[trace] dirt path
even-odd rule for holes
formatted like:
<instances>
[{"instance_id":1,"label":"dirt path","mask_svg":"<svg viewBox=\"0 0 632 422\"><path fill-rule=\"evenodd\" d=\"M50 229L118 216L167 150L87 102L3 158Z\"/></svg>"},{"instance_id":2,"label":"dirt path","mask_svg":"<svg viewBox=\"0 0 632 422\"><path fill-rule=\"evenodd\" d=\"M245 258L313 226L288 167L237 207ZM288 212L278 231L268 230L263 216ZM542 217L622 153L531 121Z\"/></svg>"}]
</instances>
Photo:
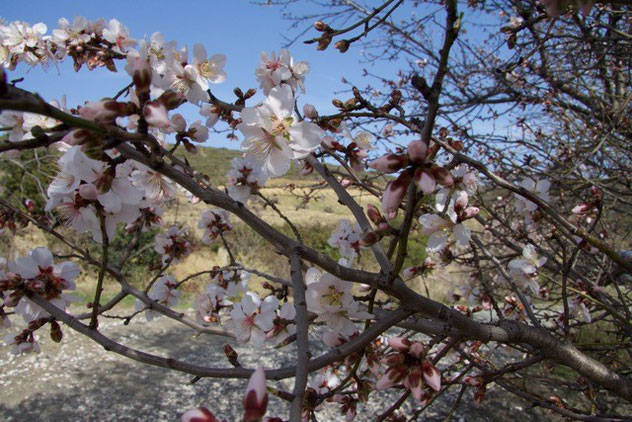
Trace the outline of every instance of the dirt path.
<instances>
[{"instance_id":1,"label":"dirt path","mask_svg":"<svg viewBox=\"0 0 632 422\"><path fill-rule=\"evenodd\" d=\"M190 376L145 365L106 351L91 340L64 327L64 340L60 346L47 339L42 339L42 353L38 355L14 356L7 347L0 347L0 421L178 421L180 415L189 408L205 405L230 422L239 420L241 413L241 399L246 384L245 380L218 381L203 379L193 385L189 384ZM166 318L160 318L149 323L139 318L126 327L121 322L108 320L101 324L105 334L129 346L164 356L176 358L201 365L226 366L226 361L221 347L227 339L209 336L192 337L193 331L185 328ZM526 409L525 403L517 401L492 387L483 406L478 408L473 405L472 392L468 391L453 417L453 421L498 421L516 417L516 420L545 421L552 420L550 415L545 415L539 410ZM235 346L244 365L271 367L290 363L290 353L280 354L274 349L261 352ZM373 392L370 405L359 408L357 421L369 421L384 410L394 399ZM458 393L456 388L427 412L424 421L444 421ZM327 405L318 415L319 421L343 421L337 406ZM268 414L288 415L286 403L272 398L268 408ZM286 389L291 390L290 379L284 383Z\"/></svg>"}]
</instances>

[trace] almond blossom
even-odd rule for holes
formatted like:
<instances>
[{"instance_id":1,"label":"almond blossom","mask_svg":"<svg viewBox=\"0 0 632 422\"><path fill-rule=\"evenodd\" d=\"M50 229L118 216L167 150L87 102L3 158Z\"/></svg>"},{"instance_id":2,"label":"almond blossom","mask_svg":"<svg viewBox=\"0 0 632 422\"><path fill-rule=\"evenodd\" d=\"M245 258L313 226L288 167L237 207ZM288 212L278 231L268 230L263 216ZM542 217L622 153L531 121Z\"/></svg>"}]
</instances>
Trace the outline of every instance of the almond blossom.
<instances>
[{"instance_id":1,"label":"almond blossom","mask_svg":"<svg viewBox=\"0 0 632 422\"><path fill-rule=\"evenodd\" d=\"M208 244L217 239L223 233L232 229L232 226L229 221L228 217L228 213L224 210L217 208L216 209L208 210L202 213L197 227L204 230L202 241L203 243Z\"/></svg>"},{"instance_id":2,"label":"almond blossom","mask_svg":"<svg viewBox=\"0 0 632 422\"><path fill-rule=\"evenodd\" d=\"M326 369L319 371L314 375L313 375L309 381L309 386L315 390L319 394L326 394L335 388L340 384L341 380L332 370L330 367L326 368Z\"/></svg>"},{"instance_id":3,"label":"almond blossom","mask_svg":"<svg viewBox=\"0 0 632 422\"><path fill-rule=\"evenodd\" d=\"M15 275L19 276L21 282L26 289L41 296L59 309L66 309L75 298L68 295L63 291L75 289L74 279L79 275L79 269L77 265L68 261L54 265L53 254L46 247L39 247L30 251L28 255L8 262L8 270ZM15 312L19 315L28 323L37 319L48 316L47 312L16 290L10 297L5 298L5 307L9 303L15 307Z\"/></svg>"},{"instance_id":4,"label":"almond blossom","mask_svg":"<svg viewBox=\"0 0 632 422\"><path fill-rule=\"evenodd\" d=\"M129 38L129 29L118 21L117 19L111 19L108 23L107 27L103 29L102 35L104 39L113 44L115 50L121 53L125 53L129 47L132 47L136 45L136 40Z\"/></svg>"},{"instance_id":5,"label":"almond blossom","mask_svg":"<svg viewBox=\"0 0 632 422\"><path fill-rule=\"evenodd\" d=\"M440 213L445 209L447 204L452 200L456 200L460 192L463 191L468 195L473 195L477 189L477 180L476 173L470 170L468 164L461 164L451 171L453 181L453 185L449 187L443 187L435 195L436 208Z\"/></svg>"},{"instance_id":6,"label":"almond blossom","mask_svg":"<svg viewBox=\"0 0 632 422\"><path fill-rule=\"evenodd\" d=\"M25 134L26 129L24 127L24 116L22 112L18 112L14 111L5 110L0 113L0 127L7 129L10 128L8 139L11 142L17 142L22 140Z\"/></svg>"},{"instance_id":7,"label":"almond blossom","mask_svg":"<svg viewBox=\"0 0 632 422\"><path fill-rule=\"evenodd\" d=\"M7 55L4 62L5 66L12 70L19 62L23 61L32 66L46 62L52 55L47 44L47 39L44 35L47 30L47 26L43 23L38 23L32 26L25 22L15 21L5 26L0 24L0 37L2 40L2 44L7 50Z\"/></svg>"},{"instance_id":8,"label":"almond blossom","mask_svg":"<svg viewBox=\"0 0 632 422\"><path fill-rule=\"evenodd\" d=\"M205 125L210 128L214 126L219 119L219 115L220 110L217 105L211 104L206 103L201 105L199 112L201 116L206 117Z\"/></svg>"},{"instance_id":9,"label":"almond blossom","mask_svg":"<svg viewBox=\"0 0 632 422\"><path fill-rule=\"evenodd\" d=\"M319 146L323 131L316 125L312 123L298 120L293 111L294 105L294 95L289 85L282 85L272 89L263 104L257 107L245 107L241 113L242 122L237 127L245 137L241 149L251 156L255 157L262 162L264 172L269 175L278 177L283 175L289 171L291 160L303 158Z\"/></svg>"},{"instance_id":10,"label":"almond blossom","mask_svg":"<svg viewBox=\"0 0 632 422\"><path fill-rule=\"evenodd\" d=\"M16 335L10 334L4 337L4 341L7 346L12 346L12 353L16 355L20 354L39 353L42 351L35 337L33 332L26 330L21 333L22 334Z\"/></svg>"},{"instance_id":11,"label":"almond blossom","mask_svg":"<svg viewBox=\"0 0 632 422\"><path fill-rule=\"evenodd\" d=\"M395 352L386 355L380 362L387 368L376 384L377 390L383 390L401 382L406 388L410 390L414 397L418 401L422 401L425 395L424 388L424 383L434 391L439 391L441 387L441 376L438 370L425 356L427 351L422 343L402 337L390 337L387 342Z\"/></svg>"},{"instance_id":12,"label":"almond blossom","mask_svg":"<svg viewBox=\"0 0 632 422\"><path fill-rule=\"evenodd\" d=\"M227 188L229 196L234 200L246 204L250 196L255 193L264 186L267 180L267 176L262 170L260 165L251 157L246 157L242 158L235 158L231 160L231 169L226 173L227 181Z\"/></svg>"},{"instance_id":13,"label":"almond blossom","mask_svg":"<svg viewBox=\"0 0 632 422\"><path fill-rule=\"evenodd\" d=\"M237 269L224 269L214 268L212 274L212 281L206 287L203 293L196 298L195 305L197 319L206 323L221 323L221 311L229 307L235 303L240 302L248 290L248 282L250 278L250 274L245 271Z\"/></svg>"},{"instance_id":14,"label":"almond blossom","mask_svg":"<svg viewBox=\"0 0 632 422\"><path fill-rule=\"evenodd\" d=\"M198 77L198 83L205 92L209 88L207 80L213 83L222 83L226 78L226 74L223 70L226 62L226 56L222 54L216 54L208 58L206 50L204 46L200 44L194 44L193 57L192 65L196 68Z\"/></svg>"},{"instance_id":15,"label":"almond blossom","mask_svg":"<svg viewBox=\"0 0 632 422\"><path fill-rule=\"evenodd\" d=\"M130 174L130 179L132 184L143 193L145 199L153 204L157 204L174 197L176 193L176 188L171 180L164 177L159 173L140 163L134 163L135 168Z\"/></svg>"},{"instance_id":16,"label":"almond blossom","mask_svg":"<svg viewBox=\"0 0 632 422\"><path fill-rule=\"evenodd\" d=\"M422 226L422 233L429 237L426 247L427 251L434 252L441 250L445 247L452 236L453 236L459 246L467 246L471 238L471 233L470 229L461 223L457 223L455 214L451 214L447 217L442 217L436 214L427 213L419 217L419 222Z\"/></svg>"},{"instance_id":17,"label":"almond blossom","mask_svg":"<svg viewBox=\"0 0 632 422\"><path fill-rule=\"evenodd\" d=\"M173 307L177 305L181 292L176 289L177 283L174 277L170 275L165 275L156 280L147 294L149 298L158 303L167 307ZM145 310L145 318L149 321L161 316L162 314L145 305L145 303L139 299L136 299L134 305L136 311L140 311Z\"/></svg>"},{"instance_id":18,"label":"almond blossom","mask_svg":"<svg viewBox=\"0 0 632 422\"><path fill-rule=\"evenodd\" d=\"M186 228L179 228L176 226L171 226L166 232L157 234L155 238L155 250L162 255L162 260L163 264L170 262L173 264L177 264L187 257L191 252L192 245L188 238L188 233Z\"/></svg>"},{"instance_id":19,"label":"almond blossom","mask_svg":"<svg viewBox=\"0 0 632 422\"><path fill-rule=\"evenodd\" d=\"M422 226L422 234L429 236L426 248L428 251L435 252L444 249L448 242L453 236L456 241L457 245L464 247L468 245L471 238L471 230L462 223L467 220L472 218L478 214L479 209L475 207L468 207L468 194L464 191L459 191L458 195L454 201L450 203L448 211L445 216L429 213L424 214L419 217L419 221Z\"/></svg>"},{"instance_id":20,"label":"almond blossom","mask_svg":"<svg viewBox=\"0 0 632 422\"><path fill-rule=\"evenodd\" d=\"M274 328L274 321L278 304L278 299L274 296L268 296L262 301L260 297L254 292L247 292L239 303L234 304L231 314L231 319L238 343L249 343L258 348L262 347L266 338L266 333Z\"/></svg>"},{"instance_id":21,"label":"almond blossom","mask_svg":"<svg viewBox=\"0 0 632 422\"><path fill-rule=\"evenodd\" d=\"M294 63L293 59L288 50L281 50L277 58L274 52L268 56L266 52L261 52L261 62L255 72L256 77L259 82L264 94L268 95L273 88L282 84L288 84L295 92L299 87L304 92L304 80L306 75L310 69L307 62L301 61Z\"/></svg>"},{"instance_id":22,"label":"almond blossom","mask_svg":"<svg viewBox=\"0 0 632 422\"><path fill-rule=\"evenodd\" d=\"M65 46L75 47L89 42L92 37L90 31L90 24L89 20L82 16L75 16L72 26L66 18L60 18L58 21L58 29L53 29L52 34L51 41L61 47L67 47Z\"/></svg>"},{"instance_id":23,"label":"almond blossom","mask_svg":"<svg viewBox=\"0 0 632 422\"><path fill-rule=\"evenodd\" d=\"M308 310L317 314L316 321L325 323L329 329L335 333L350 337L359 330L350 318L363 319L374 318L372 315L360 309L360 304L354 300L351 291L351 283L342 280L328 273L323 273L319 270L313 267L307 271L305 278L307 284L306 299Z\"/></svg>"},{"instance_id":24,"label":"almond blossom","mask_svg":"<svg viewBox=\"0 0 632 422\"><path fill-rule=\"evenodd\" d=\"M538 277L538 269L544 265L547 259L544 257L538 257L537 252L534 246L529 244L523 248L522 258L516 258L510 261L508 265L509 270L509 274L514 280L518 282L520 287L525 288L529 288L534 295L538 295L540 288L537 281Z\"/></svg>"},{"instance_id":25,"label":"almond blossom","mask_svg":"<svg viewBox=\"0 0 632 422\"><path fill-rule=\"evenodd\" d=\"M281 307L278 315L273 322L274 325L271 331L268 332L266 338L276 344L280 344L290 336L296 333L296 325L294 322L296 315L296 310L294 305L286 301Z\"/></svg>"},{"instance_id":26,"label":"almond blossom","mask_svg":"<svg viewBox=\"0 0 632 422\"><path fill-rule=\"evenodd\" d=\"M357 254L360 249L360 244L362 231L357 222L353 224L347 219L340 219L337 227L331 235L328 241L328 244L333 247L338 249L340 253L343 257L347 258L349 263L353 263Z\"/></svg>"}]
</instances>

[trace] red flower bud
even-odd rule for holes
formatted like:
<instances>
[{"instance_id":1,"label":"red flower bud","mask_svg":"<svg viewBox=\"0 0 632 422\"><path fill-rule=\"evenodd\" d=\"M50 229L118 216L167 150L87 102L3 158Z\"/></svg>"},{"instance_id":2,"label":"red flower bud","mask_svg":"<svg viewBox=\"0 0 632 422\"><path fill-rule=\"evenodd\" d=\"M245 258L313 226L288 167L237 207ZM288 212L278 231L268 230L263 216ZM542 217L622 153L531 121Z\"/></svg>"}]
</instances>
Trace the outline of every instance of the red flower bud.
<instances>
[{"instance_id":1,"label":"red flower bud","mask_svg":"<svg viewBox=\"0 0 632 422\"><path fill-rule=\"evenodd\" d=\"M368 166L374 169L386 173L392 173L396 172L400 170L408 165L408 157L405 155L398 155L390 152L377 159L372 161Z\"/></svg>"},{"instance_id":2,"label":"red flower bud","mask_svg":"<svg viewBox=\"0 0 632 422\"><path fill-rule=\"evenodd\" d=\"M184 413L181 418L181 422L219 422L217 418L207 408L203 407L191 409Z\"/></svg>"},{"instance_id":3,"label":"red flower bud","mask_svg":"<svg viewBox=\"0 0 632 422\"><path fill-rule=\"evenodd\" d=\"M426 195L430 194L434 192L436 186L436 182L435 178L432 173L429 169L421 168L415 169L414 177L414 181L417 186L417 190L422 192Z\"/></svg>"},{"instance_id":4,"label":"red flower bud","mask_svg":"<svg viewBox=\"0 0 632 422\"><path fill-rule=\"evenodd\" d=\"M410 181L410 177L408 172L403 172L396 180L388 183L382 198L382 211L394 217L393 212L396 215L397 210L405 195Z\"/></svg>"},{"instance_id":5,"label":"red flower bud","mask_svg":"<svg viewBox=\"0 0 632 422\"><path fill-rule=\"evenodd\" d=\"M422 163L426 159L428 150L428 146L424 142L420 141L413 141L409 143L407 148L408 152L408 156L411 162L415 164Z\"/></svg>"},{"instance_id":6,"label":"red flower bud","mask_svg":"<svg viewBox=\"0 0 632 422\"><path fill-rule=\"evenodd\" d=\"M259 422L265 414L268 402L268 394L266 390L266 380L264 371L261 367L254 371L249 380L245 395L243 401L244 412L243 422Z\"/></svg>"},{"instance_id":7,"label":"red flower bud","mask_svg":"<svg viewBox=\"0 0 632 422\"><path fill-rule=\"evenodd\" d=\"M431 170L437 182L446 187L451 187L455 184L452 176L448 170L442 167L438 166L434 166Z\"/></svg>"}]
</instances>

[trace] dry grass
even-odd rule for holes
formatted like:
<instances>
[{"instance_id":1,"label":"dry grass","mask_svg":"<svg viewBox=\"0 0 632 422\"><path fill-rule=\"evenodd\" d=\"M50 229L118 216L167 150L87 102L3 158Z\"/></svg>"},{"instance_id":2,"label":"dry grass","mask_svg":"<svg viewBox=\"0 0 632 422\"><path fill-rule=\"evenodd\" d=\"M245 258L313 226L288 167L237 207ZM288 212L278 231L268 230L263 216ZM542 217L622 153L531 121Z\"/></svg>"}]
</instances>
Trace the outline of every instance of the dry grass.
<instances>
[{"instance_id":1,"label":"dry grass","mask_svg":"<svg viewBox=\"0 0 632 422\"><path fill-rule=\"evenodd\" d=\"M325 188L313 190L314 180L274 179L261 193L276 205L298 228L307 244L338 259L337 251L327 245L327 240L341 218L353 219L347 208L338 202L337 197L331 189ZM183 196L178 196L165 210L163 218L166 226L174 224L188 227L196 246L194 253L168 270L178 279L228 263L228 254L221 244L205 245L201 243L201 231L197 227L200 213L209 208L206 204L191 205ZM288 277L287 259L279 255L259 236L244 223L233 218L233 231L226 237L238 261L249 267L280 277ZM0 237L0 255L11 259L25 254L36 245L44 245L61 254L69 252L66 247L30 226L15 236L6 233ZM417 279L409 282L413 289L436 300L444 301L449 291L463 283L463 277L459 269L447 268L426 279ZM252 211L266 222L291 236L291 232L285 221L261 199L255 198L248 205ZM79 296L89 301L93 295L97 269L85 266L77 283ZM419 264L423 259L423 245L418 241L421 237L417 231L410 236L416 243L411 251L410 264ZM368 203L379 205L379 199L352 187L349 192L364 209ZM378 271L377 266L369 250L361 254L360 267L370 271ZM190 295L201 290L208 279L205 275L186 284L185 290ZM141 279L132 281L138 286L143 285L143 277L148 278L150 273L141 267L130 274ZM105 284L105 298L114 296L118 291L118 287L112 280ZM252 280L252 288L259 290L261 278L254 276ZM84 245L93 243L85 235L80 237ZM302 200L306 194L310 194L310 200L306 205ZM146 251L139 254L146 254L154 245L146 245ZM294 184L294 189L288 189L286 184ZM100 250L93 245L95 252Z\"/></svg>"}]
</instances>

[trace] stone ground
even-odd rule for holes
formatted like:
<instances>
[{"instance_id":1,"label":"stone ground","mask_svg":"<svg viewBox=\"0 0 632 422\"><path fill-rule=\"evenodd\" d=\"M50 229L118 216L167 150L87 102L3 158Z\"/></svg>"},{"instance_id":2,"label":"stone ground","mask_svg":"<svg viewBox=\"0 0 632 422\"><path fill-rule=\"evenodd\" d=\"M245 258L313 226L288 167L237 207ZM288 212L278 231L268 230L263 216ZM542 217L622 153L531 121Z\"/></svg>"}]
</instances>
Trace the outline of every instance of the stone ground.
<instances>
[{"instance_id":1,"label":"stone ground","mask_svg":"<svg viewBox=\"0 0 632 422\"><path fill-rule=\"evenodd\" d=\"M221 380L203 379L193 385L189 384L190 376L139 363L106 351L91 340L63 326L64 338L60 346L47 339L41 339L42 353L38 355L13 356L8 347L0 347L0 421L177 421L182 413L192 407L205 406L228 421L239 421L241 416L241 400L247 380ZM117 320L105 320L101 325L103 332L119 342L138 349L202 365L225 366L226 362L221 346L226 342L225 338L206 336L193 337L193 331L163 317L148 323L142 318L137 318L127 327ZM522 421L547 421L556 419L538 409L530 409L526 403L492 387L481 407L473 405L472 391L467 391L460 405L453 416L453 421L505 421L511 418ZM244 366L273 367L291 363L291 354L273 350L256 351L234 345ZM386 409L387 403L395 401L386 394L371 395L370 405L359 407L357 421L369 421ZM456 388L432 406L420 420L433 421L444 421L457 395ZM344 421L336 406L328 405L318 414L318 421ZM271 397L267 413L287 417L288 408L285 402ZM291 391L291 380L285 380L284 387ZM411 407L407 401L402 409L410 411Z\"/></svg>"}]
</instances>

